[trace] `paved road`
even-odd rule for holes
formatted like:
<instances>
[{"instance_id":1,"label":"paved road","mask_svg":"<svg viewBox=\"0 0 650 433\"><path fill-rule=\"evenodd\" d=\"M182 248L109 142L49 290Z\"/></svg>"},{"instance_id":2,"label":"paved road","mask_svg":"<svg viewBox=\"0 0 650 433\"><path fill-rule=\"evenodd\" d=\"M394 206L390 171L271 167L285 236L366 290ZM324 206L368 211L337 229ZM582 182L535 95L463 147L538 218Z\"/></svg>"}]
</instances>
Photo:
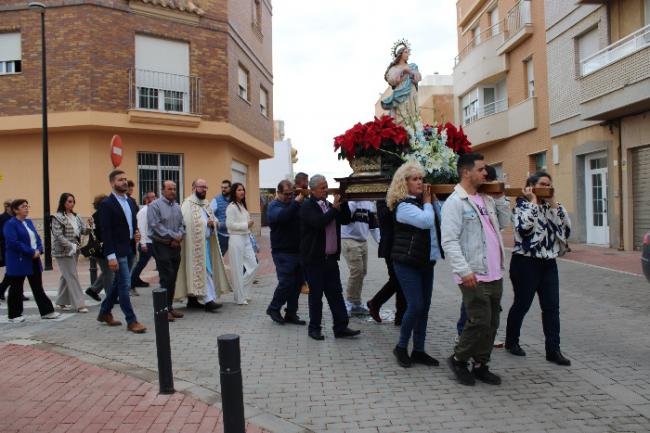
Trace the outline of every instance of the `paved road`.
<instances>
[{"instance_id":1,"label":"paved road","mask_svg":"<svg viewBox=\"0 0 650 433\"><path fill-rule=\"evenodd\" d=\"M174 377L218 391L219 385L216 336L233 332L242 335L242 362L246 403L316 432L377 433L402 432L509 432L514 431L579 432L650 431L650 286L643 278L569 262L560 263L561 290L562 348L574 363L567 369L545 362L539 309L536 304L527 316L522 335L522 345L529 354L523 360L496 349L491 368L505 379L500 388L481 384L471 389L457 385L446 367L401 369L390 354L399 333L392 323L377 324L354 318L351 326L362 329L362 336L355 340L334 340L328 311L324 314L327 338L323 343L308 339L305 327L274 325L264 313L275 284L274 276L263 276L254 289L254 303L245 307L229 303L216 315L190 312L185 319L171 324ZM56 324L31 318L23 325L0 324L2 339L29 338L154 370L156 366L154 332L143 335L128 334L123 328L110 329L95 322L96 307L87 315L74 315ZM447 264L437 265L426 350L442 360L452 351L459 299L458 289L452 284ZM372 259L363 295L372 295L383 283L387 276L381 260ZM146 325L153 327L151 296L134 298L137 313ZM502 330L512 298L509 281L503 299ZM301 297L301 310L306 317L306 297ZM148 296L148 288L140 291Z\"/></svg>"}]
</instances>

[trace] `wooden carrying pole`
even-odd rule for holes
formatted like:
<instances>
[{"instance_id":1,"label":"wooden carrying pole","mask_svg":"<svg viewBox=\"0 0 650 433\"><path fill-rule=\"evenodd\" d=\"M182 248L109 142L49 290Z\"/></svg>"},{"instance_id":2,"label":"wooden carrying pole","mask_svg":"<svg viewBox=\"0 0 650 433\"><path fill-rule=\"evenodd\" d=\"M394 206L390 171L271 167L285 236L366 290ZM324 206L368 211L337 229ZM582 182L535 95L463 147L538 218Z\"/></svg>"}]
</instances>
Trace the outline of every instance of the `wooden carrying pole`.
<instances>
[{"instance_id":1,"label":"wooden carrying pole","mask_svg":"<svg viewBox=\"0 0 650 433\"><path fill-rule=\"evenodd\" d=\"M486 183L481 185L478 192L485 193L494 193L496 194L503 193L507 196L511 197L515 197L523 195L523 192L521 188L506 188L504 183L498 182L493 183ZM441 196L447 196L453 193L455 185L451 184L435 184L431 186L432 193ZM554 188L534 188L533 193L540 198L549 198L554 196ZM328 195L339 194L339 188L327 188ZM296 193L300 193L307 196L311 191L307 189L296 189Z\"/></svg>"}]
</instances>

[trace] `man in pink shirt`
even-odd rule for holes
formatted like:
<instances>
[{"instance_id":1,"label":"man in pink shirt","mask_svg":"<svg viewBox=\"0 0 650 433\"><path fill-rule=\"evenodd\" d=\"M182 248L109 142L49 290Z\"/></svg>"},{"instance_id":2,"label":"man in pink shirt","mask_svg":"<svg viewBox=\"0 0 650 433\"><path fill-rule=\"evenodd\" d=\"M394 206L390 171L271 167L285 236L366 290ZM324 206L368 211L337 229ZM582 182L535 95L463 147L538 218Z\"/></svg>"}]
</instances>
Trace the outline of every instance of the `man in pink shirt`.
<instances>
[{"instance_id":1,"label":"man in pink shirt","mask_svg":"<svg viewBox=\"0 0 650 433\"><path fill-rule=\"evenodd\" d=\"M503 274L505 258L503 242L500 231L510 224L510 206L504 195L496 198L477 192L480 185L485 182L487 173L483 156L477 153L470 153L459 156L458 171L461 180L442 208L442 222L441 226L442 247L452 267L455 282L459 285L467 312L468 319L452 355L447 361L459 382L465 385L474 385L476 379L489 384L497 385L501 383L500 377L489 371L488 365L498 327L501 308L500 303L503 287ZM473 359L473 370L469 371L467 366L469 359Z\"/></svg>"}]
</instances>

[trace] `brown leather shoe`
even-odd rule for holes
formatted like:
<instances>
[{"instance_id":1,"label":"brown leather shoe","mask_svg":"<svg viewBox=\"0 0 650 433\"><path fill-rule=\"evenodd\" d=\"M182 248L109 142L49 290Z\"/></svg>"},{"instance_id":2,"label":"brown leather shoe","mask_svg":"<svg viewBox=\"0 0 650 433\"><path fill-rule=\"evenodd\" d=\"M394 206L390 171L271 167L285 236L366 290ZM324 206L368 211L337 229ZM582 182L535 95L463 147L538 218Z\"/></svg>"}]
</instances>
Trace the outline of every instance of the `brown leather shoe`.
<instances>
[{"instance_id":1,"label":"brown leather shoe","mask_svg":"<svg viewBox=\"0 0 650 433\"><path fill-rule=\"evenodd\" d=\"M170 312L168 312L168 322L174 322L175 320L175 319L174 315Z\"/></svg>"},{"instance_id":2,"label":"brown leather shoe","mask_svg":"<svg viewBox=\"0 0 650 433\"><path fill-rule=\"evenodd\" d=\"M140 334L145 333L147 328L145 326L138 322L134 322L127 325L127 329L132 332Z\"/></svg>"},{"instance_id":3,"label":"brown leather shoe","mask_svg":"<svg viewBox=\"0 0 650 433\"><path fill-rule=\"evenodd\" d=\"M122 323L119 321L114 319L112 315L113 314L108 313L106 314L99 314L97 318L97 321L106 323L109 326L120 326Z\"/></svg>"},{"instance_id":4,"label":"brown leather shoe","mask_svg":"<svg viewBox=\"0 0 650 433\"><path fill-rule=\"evenodd\" d=\"M184 314L175 310L173 310L169 313L175 318L183 318L184 316Z\"/></svg>"}]
</instances>

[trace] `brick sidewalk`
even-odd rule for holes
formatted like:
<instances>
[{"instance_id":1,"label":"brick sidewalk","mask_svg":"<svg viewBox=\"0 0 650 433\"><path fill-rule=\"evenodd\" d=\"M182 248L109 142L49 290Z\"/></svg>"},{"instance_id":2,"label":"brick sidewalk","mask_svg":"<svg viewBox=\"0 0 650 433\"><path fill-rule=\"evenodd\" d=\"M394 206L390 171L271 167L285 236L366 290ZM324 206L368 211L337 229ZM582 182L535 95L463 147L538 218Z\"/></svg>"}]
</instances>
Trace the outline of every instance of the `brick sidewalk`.
<instances>
[{"instance_id":1,"label":"brick sidewalk","mask_svg":"<svg viewBox=\"0 0 650 433\"><path fill-rule=\"evenodd\" d=\"M4 433L26 433L30 432L57 433L164 433L192 433L223 432L221 410L181 393L170 395L159 395L155 385L83 362L78 359L29 347L10 345L0 345L0 431ZM267 432L249 423L246 428L247 433L265 433Z\"/></svg>"}]
</instances>

